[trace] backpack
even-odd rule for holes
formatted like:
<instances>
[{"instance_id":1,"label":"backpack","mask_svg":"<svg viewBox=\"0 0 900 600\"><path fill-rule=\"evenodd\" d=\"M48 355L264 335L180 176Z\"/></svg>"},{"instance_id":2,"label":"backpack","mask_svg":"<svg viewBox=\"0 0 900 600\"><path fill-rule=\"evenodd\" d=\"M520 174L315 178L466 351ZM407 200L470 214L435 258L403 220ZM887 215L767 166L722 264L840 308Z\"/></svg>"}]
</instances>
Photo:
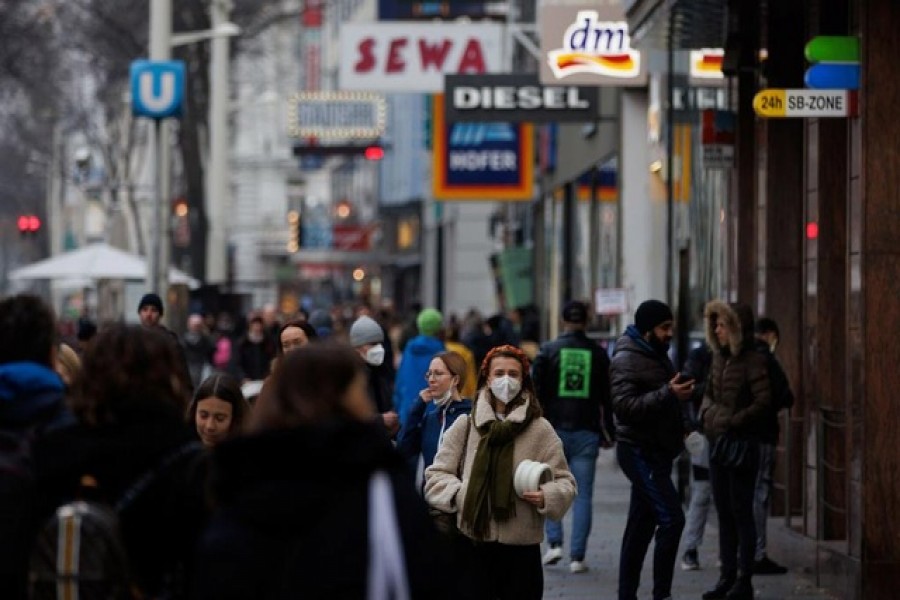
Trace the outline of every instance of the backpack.
<instances>
[{"instance_id":1,"label":"backpack","mask_svg":"<svg viewBox=\"0 0 900 600\"><path fill-rule=\"evenodd\" d=\"M199 442L191 441L165 456L160 462L138 478L115 503L85 499L68 502L58 507L53 515L40 530L31 552L29 574L30 598L37 600L64 598L76 598L80 600L131 600L142 597L131 576L128 559L120 528L119 515L133 504L135 500L175 463L200 448Z\"/></svg>"}]
</instances>

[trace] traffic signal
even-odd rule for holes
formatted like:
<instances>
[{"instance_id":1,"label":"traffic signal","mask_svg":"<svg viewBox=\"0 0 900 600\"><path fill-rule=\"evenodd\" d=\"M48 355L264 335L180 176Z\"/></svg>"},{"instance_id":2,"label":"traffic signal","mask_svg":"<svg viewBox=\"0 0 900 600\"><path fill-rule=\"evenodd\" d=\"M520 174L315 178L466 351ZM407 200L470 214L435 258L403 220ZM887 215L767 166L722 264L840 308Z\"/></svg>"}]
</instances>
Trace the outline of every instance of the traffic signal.
<instances>
[{"instance_id":1,"label":"traffic signal","mask_svg":"<svg viewBox=\"0 0 900 600\"><path fill-rule=\"evenodd\" d=\"M332 156L345 156L349 157L358 156L363 156L366 160L375 161L381 160L385 154L385 147L379 142L368 144L349 144L327 145L295 145L293 148L293 154L298 157L311 156L327 157Z\"/></svg>"},{"instance_id":2,"label":"traffic signal","mask_svg":"<svg viewBox=\"0 0 900 600\"><path fill-rule=\"evenodd\" d=\"M42 224L40 218L34 215L20 215L17 220L17 226L20 234L24 236L37 234L40 229Z\"/></svg>"}]
</instances>

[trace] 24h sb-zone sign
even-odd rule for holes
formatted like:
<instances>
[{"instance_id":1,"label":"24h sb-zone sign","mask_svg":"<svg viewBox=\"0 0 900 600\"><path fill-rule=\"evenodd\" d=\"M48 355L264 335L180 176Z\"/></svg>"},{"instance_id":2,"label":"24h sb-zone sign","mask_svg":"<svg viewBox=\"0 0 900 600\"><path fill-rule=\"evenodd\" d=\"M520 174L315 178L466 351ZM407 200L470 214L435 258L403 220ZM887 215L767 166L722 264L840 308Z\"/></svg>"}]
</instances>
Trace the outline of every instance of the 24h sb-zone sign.
<instances>
[{"instance_id":1,"label":"24h sb-zone sign","mask_svg":"<svg viewBox=\"0 0 900 600\"><path fill-rule=\"evenodd\" d=\"M444 74L477 74L502 72L508 70L502 59L502 27L493 23L426 23L416 21L412 22L349 23L341 26L339 83L341 89L392 92L440 93L444 90Z\"/></svg>"}]
</instances>

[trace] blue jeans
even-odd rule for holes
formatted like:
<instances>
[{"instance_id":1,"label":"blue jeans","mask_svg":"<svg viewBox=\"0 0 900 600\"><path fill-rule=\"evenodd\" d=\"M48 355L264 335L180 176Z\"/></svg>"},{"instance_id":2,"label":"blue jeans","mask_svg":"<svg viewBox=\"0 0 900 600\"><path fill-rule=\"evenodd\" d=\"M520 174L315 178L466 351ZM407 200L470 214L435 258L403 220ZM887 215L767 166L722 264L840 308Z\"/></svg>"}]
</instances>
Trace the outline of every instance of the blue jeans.
<instances>
[{"instance_id":1,"label":"blue jeans","mask_svg":"<svg viewBox=\"0 0 900 600\"><path fill-rule=\"evenodd\" d=\"M571 559L580 561L585 559L587 541L592 525L592 505L593 487L597 457L599 453L600 433L587 430L574 431L556 430L562 442L564 453L570 470L576 481L578 492L574 501L573 512L572 538L570 552ZM563 530L561 522L547 519L545 528L548 542L552 545L563 545Z\"/></svg>"},{"instance_id":2,"label":"blue jeans","mask_svg":"<svg viewBox=\"0 0 900 600\"><path fill-rule=\"evenodd\" d=\"M617 457L621 468L632 484L629 512L622 543L619 572L619 600L636 600L644 559L651 540L655 539L653 570L654 585L653 590L653 600L660 600L670 596L674 569L680 537L685 524L685 519L678 495L671 478L672 461L647 452L638 446L620 442L617 445Z\"/></svg>"}]
</instances>

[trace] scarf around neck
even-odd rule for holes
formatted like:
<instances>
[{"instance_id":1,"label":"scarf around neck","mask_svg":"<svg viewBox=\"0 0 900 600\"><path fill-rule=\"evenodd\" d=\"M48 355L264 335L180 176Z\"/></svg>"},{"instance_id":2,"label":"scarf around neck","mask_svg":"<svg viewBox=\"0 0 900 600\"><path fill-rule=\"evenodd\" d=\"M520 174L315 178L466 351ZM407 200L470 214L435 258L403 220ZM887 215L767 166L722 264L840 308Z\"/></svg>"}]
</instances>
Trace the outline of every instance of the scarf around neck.
<instances>
[{"instance_id":1,"label":"scarf around neck","mask_svg":"<svg viewBox=\"0 0 900 600\"><path fill-rule=\"evenodd\" d=\"M466 495L462 518L471 528L477 539L484 539L490 531L490 522L492 518L502 522L515 515L515 493L513 483L513 453L516 438L534 419L538 410L526 395L526 415L522 421L492 419L480 426L476 427L481 437L474 457ZM477 409L483 407L477 401L471 416L473 424L477 422L476 417Z\"/></svg>"}]
</instances>

